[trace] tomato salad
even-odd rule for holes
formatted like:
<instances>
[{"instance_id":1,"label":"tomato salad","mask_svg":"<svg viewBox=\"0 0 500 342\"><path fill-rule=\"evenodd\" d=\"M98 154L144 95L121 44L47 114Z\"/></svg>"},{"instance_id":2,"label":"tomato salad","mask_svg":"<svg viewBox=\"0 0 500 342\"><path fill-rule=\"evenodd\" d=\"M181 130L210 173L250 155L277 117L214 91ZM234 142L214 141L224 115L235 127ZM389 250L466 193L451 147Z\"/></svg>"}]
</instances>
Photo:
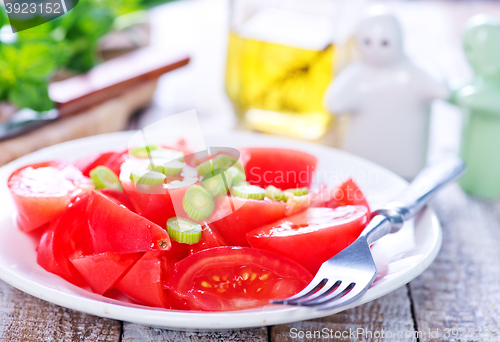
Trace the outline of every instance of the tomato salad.
<instances>
[{"instance_id":1,"label":"tomato salad","mask_svg":"<svg viewBox=\"0 0 500 342\"><path fill-rule=\"evenodd\" d=\"M128 151L108 152L86 157L75 162L51 161L26 166L14 172L7 182L17 208L17 226L23 231L41 237L37 249L37 261L40 266L72 283L101 295L116 298L124 293L132 302L154 307L183 310L221 311L247 309L269 305L269 300L285 298L298 292L308 284L321 264L354 241L368 222L370 210L362 192L351 179L333 188L324 186L317 190L309 189L317 162L315 157L305 152L275 148L241 148L238 156L221 152L209 158L195 158L189 151L156 145L149 145Z\"/></svg>"}]
</instances>

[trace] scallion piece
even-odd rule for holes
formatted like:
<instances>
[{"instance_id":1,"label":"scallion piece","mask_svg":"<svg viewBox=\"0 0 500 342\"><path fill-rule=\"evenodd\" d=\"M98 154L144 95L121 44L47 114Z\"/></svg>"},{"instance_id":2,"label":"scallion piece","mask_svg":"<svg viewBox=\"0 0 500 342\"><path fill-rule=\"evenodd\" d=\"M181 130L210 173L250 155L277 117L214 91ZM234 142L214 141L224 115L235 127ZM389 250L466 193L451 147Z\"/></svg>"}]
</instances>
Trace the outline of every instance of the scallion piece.
<instances>
[{"instance_id":1,"label":"scallion piece","mask_svg":"<svg viewBox=\"0 0 500 342\"><path fill-rule=\"evenodd\" d=\"M197 185L194 185L189 188L184 195L182 204L185 211L190 218L196 221L200 221L207 218L211 215L214 210L215 204L212 195L202 187Z\"/></svg>"},{"instance_id":2,"label":"scallion piece","mask_svg":"<svg viewBox=\"0 0 500 342\"><path fill-rule=\"evenodd\" d=\"M166 224L168 236L172 239L180 243L190 244L194 244L199 242L201 238L202 230L201 225L197 223L187 219L177 217L173 217L168 219Z\"/></svg>"},{"instance_id":3,"label":"scallion piece","mask_svg":"<svg viewBox=\"0 0 500 342\"><path fill-rule=\"evenodd\" d=\"M102 166L98 166L90 171L90 177L96 188L97 189L103 189L108 188L117 190L123 192L123 187L122 189L121 183L116 175L112 170L105 166L100 165Z\"/></svg>"},{"instance_id":4,"label":"scallion piece","mask_svg":"<svg viewBox=\"0 0 500 342\"><path fill-rule=\"evenodd\" d=\"M261 200L265 198L266 194L266 190L254 185L241 185L237 186L233 186L232 191L233 195L241 198Z\"/></svg>"}]
</instances>

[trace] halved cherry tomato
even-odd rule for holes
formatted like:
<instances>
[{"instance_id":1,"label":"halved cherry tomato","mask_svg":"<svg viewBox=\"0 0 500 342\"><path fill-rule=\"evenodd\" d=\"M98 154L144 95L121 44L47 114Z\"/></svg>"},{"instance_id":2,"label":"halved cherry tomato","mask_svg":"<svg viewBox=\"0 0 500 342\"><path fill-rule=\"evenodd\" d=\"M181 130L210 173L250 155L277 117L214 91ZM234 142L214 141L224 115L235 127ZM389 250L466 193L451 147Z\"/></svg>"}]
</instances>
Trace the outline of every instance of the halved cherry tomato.
<instances>
[{"instance_id":1,"label":"halved cherry tomato","mask_svg":"<svg viewBox=\"0 0 500 342\"><path fill-rule=\"evenodd\" d=\"M247 179L251 184L266 188L269 184L282 189L309 187L317 164L317 158L305 152L295 150L279 148L271 148L253 147L251 148L239 148L241 153L245 168Z\"/></svg>"},{"instance_id":2,"label":"halved cherry tomato","mask_svg":"<svg viewBox=\"0 0 500 342\"><path fill-rule=\"evenodd\" d=\"M330 258L352 243L360 234L368 221L368 212L366 206L343 206L335 209L327 208L310 208L305 211L285 218L272 224L255 229L247 234L247 239L252 247L271 251L285 256L301 264L313 274L317 272L322 263Z\"/></svg>"},{"instance_id":3,"label":"halved cherry tomato","mask_svg":"<svg viewBox=\"0 0 500 342\"><path fill-rule=\"evenodd\" d=\"M136 301L149 306L168 308L169 304L168 298L163 288L163 279L168 275L163 272L171 272L173 268L173 264L167 265L165 258L165 253L151 251L145 253L115 286L119 290L130 298Z\"/></svg>"},{"instance_id":4,"label":"halved cherry tomato","mask_svg":"<svg viewBox=\"0 0 500 342\"><path fill-rule=\"evenodd\" d=\"M90 195L86 196L72 204L59 218L52 221L43 234L37 248L37 263L48 271L60 276L72 283L79 286L85 286L86 283L70 261L69 258L79 254L89 254L93 252L87 220L85 216L87 209L88 202Z\"/></svg>"},{"instance_id":5,"label":"halved cherry tomato","mask_svg":"<svg viewBox=\"0 0 500 342\"><path fill-rule=\"evenodd\" d=\"M246 237L246 233L260 226L274 222L285 217L286 204L282 202L263 200L244 199L233 197L231 198L234 208L240 208L233 212L229 201L223 201L219 202L220 206L216 206L215 210L210 219L212 228L221 235L224 240L230 245L237 246L249 246ZM223 217L219 219L215 218Z\"/></svg>"},{"instance_id":6,"label":"halved cherry tomato","mask_svg":"<svg viewBox=\"0 0 500 342\"><path fill-rule=\"evenodd\" d=\"M100 193L94 191L91 195L88 206L87 215L94 253L110 252L129 253L154 250L166 250L170 249L170 240L166 230L153 223L148 220L117 204Z\"/></svg>"},{"instance_id":7,"label":"halved cherry tomato","mask_svg":"<svg viewBox=\"0 0 500 342\"><path fill-rule=\"evenodd\" d=\"M360 205L365 206L368 210L368 216L370 216L370 207L363 193L354 181L350 178L339 186L334 188L329 188L325 187L316 193L312 194L311 193L312 201L311 207L325 207L336 208L340 206L355 205Z\"/></svg>"},{"instance_id":8,"label":"halved cherry tomato","mask_svg":"<svg viewBox=\"0 0 500 342\"><path fill-rule=\"evenodd\" d=\"M75 256L69 259L83 277L87 283L94 292L102 295L103 294L114 286L141 257L144 253L127 253L127 254L112 252L105 252L96 254Z\"/></svg>"},{"instance_id":9,"label":"halved cherry tomato","mask_svg":"<svg viewBox=\"0 0 500 342\"><path fill-rule=\"evenodd\" d=\"M220 235L218 232L213 229L208 225L203 225L202 231L201 238L199 242L195 244L189 245L190 254L193 254L202 250L203 250L215 247L227 246L228 245Z\"/></svg>"},{"instance_id":10,"label":"halved cherry tomato","mask_svg":"<svg viewBox=\"0 0 500 342\"><path fill-rule=\"evenodd\" d=\"M17 223L19 228L24 231L28 232L38 228L61 215L67 208L71 201L80 196L84 195L92 190L93 186L88 178L84 177L80 171L73 166L55 161L40 163L27 166L17 170L9 177L8 186L17 208Z\"/></svg>"},{"instance_id":11,"label":"halved cherry tomato","mask_svg":"<svg viewBox=\"0 0 500 342\"><path fill-rule=\"evenodd\" d=\"M227 246L207 249L194 254L177 263L172 274L167 280L167 287L170 291L169 296L175 302L184 302L193 310L219 311L226 310L238 310L264 306L268 304L270 299L278 299L290 296L300 291L311 281L312 275L304 268L292 260L272 252L243 247L231 247Z\"/></svg>"}]
</instances>

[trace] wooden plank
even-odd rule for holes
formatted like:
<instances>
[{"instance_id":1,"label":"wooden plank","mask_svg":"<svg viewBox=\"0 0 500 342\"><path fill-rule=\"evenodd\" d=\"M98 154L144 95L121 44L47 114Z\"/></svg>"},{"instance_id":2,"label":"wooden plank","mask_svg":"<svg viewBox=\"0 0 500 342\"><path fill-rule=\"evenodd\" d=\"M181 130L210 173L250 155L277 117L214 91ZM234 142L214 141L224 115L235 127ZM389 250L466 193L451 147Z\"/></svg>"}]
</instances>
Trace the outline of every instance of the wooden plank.
<instances>
[{"instance_id":1,"label":"wooden plank","mask_svg":"<svg viewBox=\"0 0 500 342\"><path fill-rule=\"evenodd\" d=\"M123 330L122 342L147 342L151 341L160 342L175 342L179 341L192 342L214 342L218 341L223 342L268 342L268 332L266 327L233 331L217 332L185 332L154 328L150 328L145 326L129 323L124 323Z\"/></svg>"},{"instance_id":2,"label":"wooden plank","mask_svg":"<svg viewBox=\"0 0 500 342\"><path fill-rule=\"evenodd\" d=\"M430 268L419 277L410 283L411 294L414 306L417 325L420 330L439 330L440 341L452 339L443 337L444 329L458 328L475 330L474 335L465 336L460 340L477 341L489 340L483 334L479 334L476 330L497 329L496 339L500 337L500 293L499 289L500 279L500 250L498 246L500 241L500 202L475 199L465 195L457 185L442 192L433 203L443 226L443 245L440 253ZM430 341L429 335L420 341Z\"/></svg>"},{"instance_id":3,"label":"wooden plank","mask_svg":"<svg viewBox=\"0 0 500 342\"><path fill-rule=\"evenodd\" d=\"M0 280L0 341L17 342L62 341L115 342L120 340L121 322L101 318L64 308L39 299L24 293L12 287Z\"/></svg>"},{"instance_id":4,"label":"wooden plank","mask_svg":"<svg viewBox=\"0 0 500 342\"><path fill-rule=\"evenodd\" d=\"M278 342L304 340L311 341L377 341L384 340L378 334L384 332L384 336L388 336L388 332L393 337L386 340L409 341L417 341L414 336L404 336L404 332L414 332L414 327L407 285L397 290L376 300L343 312L322 318L306 321L274 326L271 329L271 341ZM301 334L308 334L309 331L311 338L306 335L300 340ZM402 332L401 337L397 338L397 332ZM363 332L357 329L365 329ZM315 331L319 332L314 336Z\"/></svg>"}]
</instances>

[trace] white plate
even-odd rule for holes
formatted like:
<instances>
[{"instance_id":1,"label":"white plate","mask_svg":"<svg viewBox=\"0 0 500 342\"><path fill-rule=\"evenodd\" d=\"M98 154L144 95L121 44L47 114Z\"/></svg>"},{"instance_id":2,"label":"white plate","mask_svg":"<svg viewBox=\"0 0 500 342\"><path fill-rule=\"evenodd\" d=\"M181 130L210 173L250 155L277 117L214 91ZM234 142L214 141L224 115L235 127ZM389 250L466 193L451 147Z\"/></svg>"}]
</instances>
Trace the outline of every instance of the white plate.
<instances>
[{"instance_id":1,"label":"white plate","mask_svg":"<svg viewBox=\"0 0 500 342\"><path fill-rule=\"evenodd\" d=\"M325 316L371 301L395 290L413 279L424 271L435 258L439 250L442 238L440 225L433 211L427 208L416 221L414 229L411 224L393 236L387 236L379 241L382 248L375 247L377 264L386 270L387 274L379 278L363 297L349 306L331 311L316 311L312 309L276 305L258 309L221 313L190 312L150 308L106 298L75 286L55 275L47 272L36 263L35 243L34 239L18 230L13 223L14 206L6 185L9 175L16 169L27 164L52 159L61 159L73 160L92 153L113 149L125 149L132 132L121 132L71 141L47 148L23 157L5 166L0 169L0 278L20 290L47 301L69 308L103 317L110 318L152 326L182 330L223 330L279 324ZM238 132L223 136L207 138L207 145L232 147L247 146L274 146L300 149L316 155L320 161L317 172L318 176L334 184L352 175L367 196L373 208L380 206L398 194L407 184L403 179L372 163L340 151L322 146L288 139Z\"/></svg>"}]
</instances>

